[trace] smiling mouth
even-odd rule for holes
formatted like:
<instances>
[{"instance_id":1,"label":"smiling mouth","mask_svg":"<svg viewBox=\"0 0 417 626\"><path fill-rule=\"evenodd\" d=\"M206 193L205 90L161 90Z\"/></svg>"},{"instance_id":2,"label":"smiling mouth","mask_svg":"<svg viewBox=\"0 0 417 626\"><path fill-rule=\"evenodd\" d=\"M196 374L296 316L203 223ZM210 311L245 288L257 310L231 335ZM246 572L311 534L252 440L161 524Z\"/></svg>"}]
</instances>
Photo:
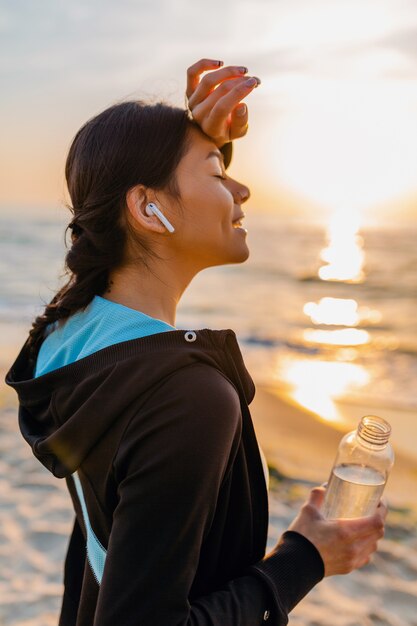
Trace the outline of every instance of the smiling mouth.
<instances>
[{"instance_id":1,"label":"smiling mouth","mask_svg":"<svg viewBox=\"0 0 417 626\"><path fill-rule=\"evenodd\" d=\"M235 228L241 228L242 226L242 220L244 219L245 215L246 214L243 214L239 216L239 217L232 221L232 226Z\"/></svg>"}]
</instances>

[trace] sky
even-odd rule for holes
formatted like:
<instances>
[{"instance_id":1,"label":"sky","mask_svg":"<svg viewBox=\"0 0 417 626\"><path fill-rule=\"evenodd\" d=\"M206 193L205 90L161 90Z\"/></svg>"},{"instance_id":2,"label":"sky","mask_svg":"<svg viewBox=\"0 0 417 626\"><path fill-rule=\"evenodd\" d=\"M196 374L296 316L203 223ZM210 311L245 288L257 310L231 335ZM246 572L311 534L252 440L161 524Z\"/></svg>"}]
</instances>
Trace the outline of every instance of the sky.
<instances>
[{"instance_id":1,"label":"sky","mask_svg":"<svg viewBox=\"0 0 417 626\"><path fill-rule=\"evenodd\" d=\"M66 198L63 172L67 150L76 131L90 117L117 101L132 98L162 99L183 106L186 68L202 57L219 58L226 64L247 65L250 74L261 77L262 84L247 100L250 116L248 135L236 143L230 174L251 187L251 208L284 215L317 216L346 211L371 219L417 218L417 6L416 0L211 0L209 4L200 0L73 0L69 3L58 0L0 0L0 78L1 82L0 211L27 209L46 213L61 210Z\"/></svg>"}]
</instances>

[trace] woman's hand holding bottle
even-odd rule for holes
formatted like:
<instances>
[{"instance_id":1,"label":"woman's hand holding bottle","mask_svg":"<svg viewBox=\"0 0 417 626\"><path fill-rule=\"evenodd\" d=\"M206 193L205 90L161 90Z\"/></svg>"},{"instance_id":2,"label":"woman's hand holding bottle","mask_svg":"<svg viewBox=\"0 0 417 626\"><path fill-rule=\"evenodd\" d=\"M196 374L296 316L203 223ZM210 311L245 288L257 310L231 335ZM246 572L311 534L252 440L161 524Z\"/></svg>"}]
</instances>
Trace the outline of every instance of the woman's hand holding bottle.
<instances>
[{"instance_id":1,"label":"woman's hand holding bottle","mask_svg":"<svg viewBox=\"0 0 417 626\"><path fill-rule=\"evenodd\" d=\"M372 516L349 519L325 519L320 510L326 491L323 487L317 487L312 490L308 499L288 529L299 533L307 538L317 548L324 562L325 576L348 573L369 563L371 555L377 550L377 541L384 536L384 524L387 513L387 506L381 500L376 511Z\"/></svg>"}]
</instances>

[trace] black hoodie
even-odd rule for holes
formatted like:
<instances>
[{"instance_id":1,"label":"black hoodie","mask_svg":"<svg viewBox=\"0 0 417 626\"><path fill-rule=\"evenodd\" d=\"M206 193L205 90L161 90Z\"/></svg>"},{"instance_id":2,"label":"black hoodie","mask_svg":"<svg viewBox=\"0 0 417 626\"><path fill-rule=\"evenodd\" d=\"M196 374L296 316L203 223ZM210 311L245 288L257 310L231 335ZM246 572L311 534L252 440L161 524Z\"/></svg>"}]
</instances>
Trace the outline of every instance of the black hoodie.
<instances>
[{"instance_id":1,"label":"black hoodie","mask_svg":"<svg viewBox=\"0 0 417 626\"><path fill-rule=\"evenodd\" d=\"M6 383L15 389L19 397L19 427L34 454L57 478L65 478L77 513L65 563L65 588L59 626L255 626L266 622L275 626L288 624L288 613L324 575L323 561L314 545L296 532L285 532L274 551L265 557L268 521L267 494L260 455L248 407L254 395L254 384L246 369L233 330L204 330L192 332L172 331L115 344L37 378L33 378L35 360L29 361L27 341L6 376ZM71 473L78 471L92 527L107 554L101 586L97 583L86 557L84 521Z\"/></svg>"}]
</instances>

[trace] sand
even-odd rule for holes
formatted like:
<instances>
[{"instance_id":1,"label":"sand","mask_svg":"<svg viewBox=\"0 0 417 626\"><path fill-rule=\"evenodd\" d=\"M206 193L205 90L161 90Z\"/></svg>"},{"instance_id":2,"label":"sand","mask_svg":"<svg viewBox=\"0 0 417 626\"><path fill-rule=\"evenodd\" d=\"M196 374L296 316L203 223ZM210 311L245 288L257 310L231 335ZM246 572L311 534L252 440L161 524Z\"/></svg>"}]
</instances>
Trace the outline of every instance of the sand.
<instances>
[{"instance_id":1,"label":"sand","mask_svg":"<svg viewBox=\"0 0 417 626\"><path fill-rule=\"evenodd\" d=\"M73 520L73 512L64 481L55 479L35 458L18 431L15 393L3 384L4 376L2 371L0 394L0 622L0 626L57 626L62 593L63 560Z\"/></svg>"},{"instance_id":2,"label":"sand","mask_svg":"<svg viewBox=\"0 0 417 626\"><path fill-rule=\"evenodd\" d=\"M72 508L64 481L55 479L33 456L19 433L17 423L17 402L14 391L3 385L5 369L12 361L16 351L1 354L0 363L0 626L56 626L61 601L63 562L73 518ZM417 543L416 514L413 508L417 484L416 469L411 459L400 456L388 484L387 493L391 503L386 535L380 542L379 551L368 566L346 576L338 576L325 579L297 606L290 616L290 626L417 626ZM311 487L326 480L341 434L269 389L260 387L257 391L252 410L256 431L271 468L269 547L273 545L294 517Z\"/></svg>"}]
</instances>

